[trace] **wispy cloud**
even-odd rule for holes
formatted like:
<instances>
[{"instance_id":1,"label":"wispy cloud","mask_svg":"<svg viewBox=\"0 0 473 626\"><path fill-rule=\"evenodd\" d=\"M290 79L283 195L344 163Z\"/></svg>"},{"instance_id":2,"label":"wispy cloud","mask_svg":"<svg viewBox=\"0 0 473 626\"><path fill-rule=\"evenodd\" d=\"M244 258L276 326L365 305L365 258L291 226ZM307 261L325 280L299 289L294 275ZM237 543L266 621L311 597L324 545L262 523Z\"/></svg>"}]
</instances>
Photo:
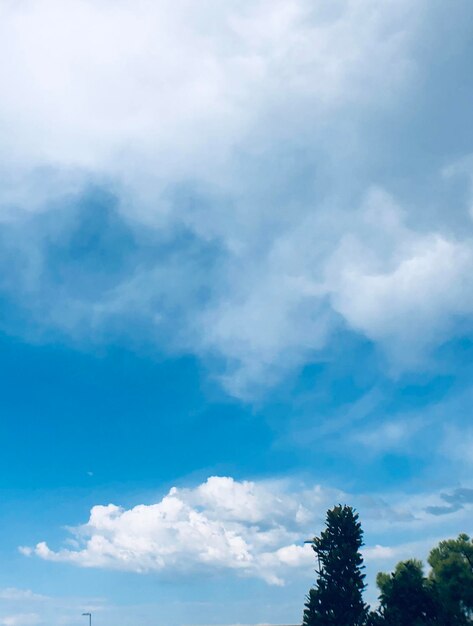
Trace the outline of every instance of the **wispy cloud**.
<instances>
[{"instance_id":1,"label":"wispy cloud","mask_svg":"<svg viewBox=\"0 0 473 626\"><path fill-rule=\"evenodd\" d=\"M45 595L32 590L11 587L0 590L1 609L0 618L0 623L6 626L34 626L38 624L77 624L77 617L85 610L102 613L113 608L105 599L75 596L69 596ZM54 587L53 580L49 586Z\"/></svg>"},{"instance_id":2,"label":"wispy cloud","mask_svg":"<svg viewBox=\"0 0 473 626\"><path fill-rule=\"evenodd\" d=\"M10 615L0 618L0 622L5 626L34 626L41 622L40 616L35 613L20 613L16 614Z\"/></svg>"},{"instance_id":3,"label":"wispy cloud","mask_svg":"<svg viewBox=\"0 0 473 626\"><path fill-rule=\"evenodd\" d=\"M35 601L42 602L51 599L44 595L35 593L31 590L19 589L13 587L11 588L0 589L0 599L5 600L16 600Z\"/></svg>"}]
</instances>

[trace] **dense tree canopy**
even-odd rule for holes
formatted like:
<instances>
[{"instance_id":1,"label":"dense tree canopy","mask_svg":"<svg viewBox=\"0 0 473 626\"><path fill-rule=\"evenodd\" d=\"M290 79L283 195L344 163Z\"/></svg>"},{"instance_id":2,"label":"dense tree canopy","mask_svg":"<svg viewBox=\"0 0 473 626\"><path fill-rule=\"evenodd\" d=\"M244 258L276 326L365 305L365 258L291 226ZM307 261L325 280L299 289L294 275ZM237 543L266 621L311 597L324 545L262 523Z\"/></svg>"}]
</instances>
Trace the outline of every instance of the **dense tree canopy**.
<instances>
[{"instance_id":1,"label":"dense tree canopy","mask_svg":"<svg viewBox=\"0 0 473 626\"><path fill-rule=\"evenodd\" d=\"M318 577L315 585L308 593L302 626L473 626L473 541L468 535L462 534L456 539L443 540L430 553L428 560L431 569L428 576L424 574L422 562L412 559L398 563L392 573L378 573L377 582L380 591L378 608L370 612L362 597L364 589L363 559L360 550L363 544L363 534L357 513L350 507L340 505L327 512L326 527L319 537L314 538L312 546L318 561Z\"/></svg>"},{"instance_id":2,"label":"dense tree canopy","mask_svg":"<svg viewBox=\"0 0 473 626\"><path fill-rule=\"evenodd\" d=\"M436 589L441 603L444 609L444 626L469 624L473 622L473 542L466 534L462 534L456 539L441 541L437 547L432 550L428 559L431 570L429 578Z\"/></svg>"},{"instance_id":3,"label":"dense tree canopy","mask_svg":"<svg viewBox=\"0 0 473 626\"><path fill-rule=\"evenodd\" d=\"M380 614L383 619L379 622L391 626L425 626L439 623L439 608L436 595L429 581L425 578L421 562L416 560L409 560L398 564L392 574L379 573L377 579L377 583L380 590Z\"/></svg>"},{"instance_id":4,"label":"dense tree canopy","mask_svg":"<svg viewBox=\"0 0 473 626\"><path fill-rule=\"evenodd\" d=\"M360 550L363 543L363 533L357 515L351 507L339 505L327 512L326 529L313 542L312 547L317 556L319 564L318 578L315 586L309 593L304 614L304 626L361 626L366 622L367 608L362 597L364 587L363 560Z\"/></svg>"}]
</instances>

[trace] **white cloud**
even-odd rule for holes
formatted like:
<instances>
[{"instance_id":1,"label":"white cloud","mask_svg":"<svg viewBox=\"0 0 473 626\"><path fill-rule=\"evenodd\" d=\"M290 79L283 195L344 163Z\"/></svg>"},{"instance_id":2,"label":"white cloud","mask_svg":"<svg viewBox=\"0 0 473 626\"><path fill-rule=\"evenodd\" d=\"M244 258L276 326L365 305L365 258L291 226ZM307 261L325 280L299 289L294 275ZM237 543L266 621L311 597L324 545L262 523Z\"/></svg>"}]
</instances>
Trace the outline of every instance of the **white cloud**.
<instances>
[{"instance_id":1,"label":"white cloud","mask_svg":"<svg viewBox=\"0 0 473 626\"><path fill-rule=\"evenodd\" d=\"M418 559L427 564L427 560L430 550L441 540L446 536L430 536L426 539L420 538L414 541L407 541L398 543L393 546L382 545L378 544L371 547L366 547L362 550L364 559L368 568L373 572L383 571L388 572L393 570L395 565L399 562L414 558ZM375 596L374 588L370 588L369 593L374 601Z\"/></svg>"},{"instance_id":2,"label":"white cloud","mask_svg":"<svg viewBox=\"0 0 473 626\"><path fill-rule=\"evenodd\" d=\"M19 589L11 587L11 588L0 589L0 599L2 600L15 601L13 600L34 601L45 601L49 599L48 597L41 594L34 593L33 591L26 589Z\"/></svg>"},{"instance_id":3,"label":"white cloud","mask_svg":"<svg viewBox=\"0 0 473 626\"><path fill-rule=\"evenodd\" d=\"M34 626L42 621L37 613L20 613L16 614L10 615L0 618L0 623L6 626Z\"/></svg>"},{"instance_id":4,"label":"white cloud","mask_svg":"<svg viewBox=\"0 0 473 626\"><path fill-rule=\"evenodd\" d=\"M399 417L398 419L388 421L379 425L355 431L352 437L352 441L361 444L368 451L376 454L383 453L387 451L397 451L402 450L405 454L408 449L412 447L412 441L415 435L425 427L425 422L415 416L409 418Z\"/></svg>"},{"instance_id":5,"label":"white cloud","mask_svg":"<svg viewBox=\"0 0 473 626\"><path fill-rule=\"evenodd\" d=\"M47 596L28 589L21 589L12 587L0 590L0 602L2 611L0 615L0 624L7 626L34 626L38 624L60 624L64 626L68 624L77 624L81 613L87 610L95 613L100 612L105 613L112 608L103 598L89 598L77 596Z\"/></svg>"},{"instance_id":6,"label":"white cloud","mask_svg":"<svg viewBox=\"0 0 473 626\"><path fill-rule=\"evenodd\" d=\"M324 167L337 187L345 186L346 170L366 156L361 118L372 110L391 110L421 70L413 48L417 38L435 12L427 2L356 0L315 4L309 0L205 1L136 0L100 1L27 0L0 6L0 55L9 61L0 67L0 82L10 85L0 103L2 177L7 181L0 191L0 220L7 225L2 289L12 292L42 326L57 328L74 337L101 338L119 317L138 315L149 321L151 339L175 350L191 351L219 363L218 372L230 393L245 397L269 385L325 347L341 324L384 347L396 368L417 365L433 346L450 336L456 319L470 315L473 309L473 245L467 233L457 238L433 224L424 230L386 192L365 182L365 199L359 204L360 191L324 191ZM55 283L48 273L48 244L67 249L80 217L68 218L67 207L92 180L118 195L118 215L148 257L134 258L109 284L96 286L97 268L88 269L86 296L78 289L80 263L61 281L62 260L54 259ZM184 230L204 253L178 250L170 259L154 258L148 237L172 238ZM215 251L210 264L208 247Z\"/></svg>"},{"instance_id":7,"label":"white cloud","mask_svg":"<svg viewBox=\"0 0 473 626\"><path fill-rule=\"evenodd\" d=\"M376 545L370 548L366 548L363 552L363 557L368 560L373 560L392 559L395 555L395 550L391 547L379 545Z\"/></svg>"},{"instance_id":8,"label":"white cloud","mask_svg":"<svg viewBox=\"0 0 473 626\"><path fill-rule=\"evenodd\" d=\"M361 223L360 232L344 237L330 262L329 281L334 307L344 318L348 325L385 346L398 362L413 360L432 344L438 343L446 336L455 318L470 315L473 310L473 248L471 239L458 240L435 232L426 233L418 232L405 226L402 212L385 193L375 189L369 195L359 215Z\"/></svg>"},{"instance_id":9,"label":"white cloud","mask_svg":"<svg viewBox=\"0 0 473 626\"><path fill-rule=\"evenodd\" d=\"M257 263L248 258L248 269L244 271L246 260L236 259L228 279L232 289L202 317L202 350L212 348L221 352L229 359L230 367L226 384L236 395L242 395L261 381L271 382L283 371L299 365L329 343L333 331L342 323L351 330L362 334L382 347L396 370L422 366L431 348L440 344L454 332L456 321L468 318L473 311L473 240L467 237L460 239L438 232L425 232L408 226L406 214L384 190L372 187L367 193L360 206L349 211L318 211L280 234Z\"/></svg>"},{"instance_id":10,"label":"white cloud","mask_svg":"<svg viewBox=\"0 0 473 626\"><path fill-rule=\"evenodd\" d=\"M70 562L83 567L103 567L141 572L150 572L233 571L242 575L260 577L272 584L282 584L280 570L311 563L311 552L299 540L309 522L324 514L325 503L329 494L316 489L311 493L313 510L307 511L300 500L286 492L283 483L269 483L239 482L227 477L212 477L194 489L172 489L158 504L140 505L128 510L113 505L93 507L88 523L76 528L74 533L82 548L53 551L43 541L34 548L34 554L46 560Z\"/></svg>"},{"instance_id":11,"label":"white cloud","mask_svg":"<svg viewBox=\"0 0 473 626\"><path fill-rule=\"evenodd\" d=\"M214 166L226 158L233 147L270 116L277 118L309 99L321 109L344 102L365 101L381 81L395 88L409 70L409 60L398 53L409 34L405 21L418 19L423 3L390 2L383 8L371 0L360 3L347 0L334 7L315 6L307 0L265 0L222 3L212 0L199 5L189 0L98 2L73 0L66 6L58 0L42 0L38 2L2 3L0 40L4 51L8 49L9 63L2 66L0 80L10 85L0 106L4 135L3 149L15 159L30 163L70 165L123 173L128 182L144 169L159 181L176 174L215 176ZM300 127L300 120L291 116L291 126Z\"/></svg>"},{"instance_id":12,"label":"white cloud","mask_svg":"<svg viewBox=\"0 0 473 626\"><path fill-rule=\"evenodd\" d=\"M438 541L439 529L454 534L467 530L471 508L467 498L463 498L461 507L448 516L437 514L436 507L445 505L446 497L438 494L391 497L390 503L379 497L348 494L319 486L311 488L284 481L237 481L228 477L212 477L195 488L172 488L166 496L154 504L141 504L127 510L112 504L93 506L87 523L73 528L74 546L53 551L44 541L22 553L51 561L71 563L81 567L117 569L140 573L154 572L167 576L197 573L204 575L231 573L241 576L261 578L270 584L281 585L289 575L309 573L314 563L314 556L310 546L303 543L321 530L327 508L341 502L348 502L358 507L369 544L363 551L368 562L382 561L389 568L399 559L416 555L416 546L422 546L421 556Z\"/></svg>"}]
</instances>

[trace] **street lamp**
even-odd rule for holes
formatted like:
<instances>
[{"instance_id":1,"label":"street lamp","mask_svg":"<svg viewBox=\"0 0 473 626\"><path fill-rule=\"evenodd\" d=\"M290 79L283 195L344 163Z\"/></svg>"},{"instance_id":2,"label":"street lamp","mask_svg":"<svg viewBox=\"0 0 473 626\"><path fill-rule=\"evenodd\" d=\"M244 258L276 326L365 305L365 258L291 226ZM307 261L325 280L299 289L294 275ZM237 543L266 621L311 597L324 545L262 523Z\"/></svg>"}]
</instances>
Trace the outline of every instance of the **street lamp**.
<instances>
[{"instance_id":1,"label":"street lamp","mask_svg":"<svg viewBox=\"0 0 473 626\"><path fill-rule=\"evenodd\" d=\"M318 569L317 573L320 574L321 570L321 566L320 557L319 553L317 552ZM314 542L314 540L306 540L302 543L307 544L313 544Z\"/></svg>"},{"instance_id":2,"label":"street lamp","mask_svg":"<svg viewBox=\"0 0 473 626\"><path fill-rule=\"evenodd\" d=\"M92 624L92 614L90 612L86 612L81 614L84 616L88 616L89 618L89 626L93 625Z\"/></svg>"}]
</instances>

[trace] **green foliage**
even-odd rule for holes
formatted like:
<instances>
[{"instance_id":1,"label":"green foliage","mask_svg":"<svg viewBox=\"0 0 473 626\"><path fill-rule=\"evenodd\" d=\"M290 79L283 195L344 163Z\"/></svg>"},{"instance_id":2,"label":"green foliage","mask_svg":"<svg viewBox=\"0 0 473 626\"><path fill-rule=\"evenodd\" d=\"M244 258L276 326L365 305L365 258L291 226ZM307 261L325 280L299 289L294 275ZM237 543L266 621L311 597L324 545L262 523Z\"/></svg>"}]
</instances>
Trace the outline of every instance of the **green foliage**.
<instances>
[{"instance_id":1,"label":"green foliage","mask_svg":"<svg viewBox=\"0 0 473 626\"><path fill-rule=\"evenodd\" d=\"M379 573L377 577L377 583L380 590L380 608L379 613L382 618L379 623L391 626L424 626L436 624L441 624L439 606L433 585L424 575L421 561L409 560L398 564L392 574Z\"/></svg>"},{"instance_id":2,"label":"green foliage","mask_svg":"<svg viewBox=\"0 0 473 626\"><path fill-rule=\"evenodd\" d=\"M380 623L395 626L416 626L436 624L443 626L466 626L473 623L473 543L468 536L463 534L456 539L443 541L431 551L428 561L431 569L428 579L424 576L421 562L412 560L399 563L392 574L378 573L377 583L381 592L379 616L383 619Z\"/></svg>"},{"instance_id":3,"label":"green foliage","mask_svg":"<svg viewBox=\"0 0 473 626\"><path fill-rule=\"evenodd\" d=\"M327 512L326 527L319 537L313 539L312 547L317 557L319 568L316 584L309 592L305 606L303 626L473 626L473 539L462 533L458 538L442 541L430 553L428 561L431 568L428 578L424 574L422 562L413 559L398 563L392 574L378 573L377 582L380 592L378 609L370 612L362 597L364 587L363 561L360 551L363 544L363 534L358 516L351 507L340 505Z\"/></svg>"},{"instance_id":4,"label":"green foliage","mask_svg":"<svg viewBox=\"0 0 473 626\"><path fill-rule=\"evenodd\" d=\"M441 541L438 546L431 551L428 561L432 569L429 578L436 589L444 612L444 626L469 624L473 623L473 542L467 534L462 534L456 539Z\"/></svg>"},{"instance_id":5,"label":"green foliage","mask_svg":"<svg viewBox=\"0 0 473 626\"><path fill-rule=\"evenodd\" d=\"M357 515L351 507L340 505L327 512L326 528L319 537L314 539L312 547L318 559L319 565L318 578L315 587L310 590L305 607L303 622L304 626L360 626L365 624L368 610L362 598L362 593L365 587L363 571L364 567L360 549L363 544L363 533Z\"/></svg>"},{"instance_id":6,"label":"green foliage","mask_svg":"<svg viewBox=\"0 0 473 626\"><path fill-rule=\"evenodd\" d=\"M367 617L366 626L382 626L386 623L383 618L379 611L370 611Z\"/></svg>"}]
</instances>

